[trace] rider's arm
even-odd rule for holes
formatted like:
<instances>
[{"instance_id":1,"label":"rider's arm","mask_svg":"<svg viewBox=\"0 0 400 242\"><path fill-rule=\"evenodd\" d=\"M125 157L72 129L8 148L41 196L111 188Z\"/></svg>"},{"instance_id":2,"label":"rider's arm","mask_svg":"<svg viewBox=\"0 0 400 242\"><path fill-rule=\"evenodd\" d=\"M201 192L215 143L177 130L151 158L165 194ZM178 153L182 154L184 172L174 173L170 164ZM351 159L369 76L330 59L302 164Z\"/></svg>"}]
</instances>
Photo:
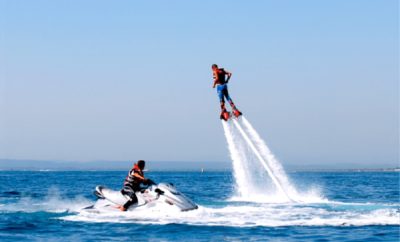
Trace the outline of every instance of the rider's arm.
<instances>
[{"instance_id":1,"label":"rider's arm","mask_svg":"<svg viewBox=\"0 0 400 242\"><path fill-rule=\"evenodd\" d=\"M135 173L134 172L133 176L140 179L144 181L147 179L143 178L145 177L140 175L141 174Z\"/></svg>"},{"instance_id":2,"label":"rider's arm","mask_svg":"<svg viewBox=\"0 0 400 242\"><path fill-rule=\"evenodd\" d=\"M217 71L213 71L213 76L214 80L213 84L213 88L215 88L215 87L218 82L218 75Z\"/></svg>"},{"instance_id":3,"label":"rider's arm","mask_svg":"<svg viewBox=\"0 0 400 242\"><path fill-rule=\"evenodd\" d=\"M229 82L230 78L231 78L232 74L231 72L225 71L225 73L228 77L226 81L227 82Z\"/></svg>"}]
</instances>

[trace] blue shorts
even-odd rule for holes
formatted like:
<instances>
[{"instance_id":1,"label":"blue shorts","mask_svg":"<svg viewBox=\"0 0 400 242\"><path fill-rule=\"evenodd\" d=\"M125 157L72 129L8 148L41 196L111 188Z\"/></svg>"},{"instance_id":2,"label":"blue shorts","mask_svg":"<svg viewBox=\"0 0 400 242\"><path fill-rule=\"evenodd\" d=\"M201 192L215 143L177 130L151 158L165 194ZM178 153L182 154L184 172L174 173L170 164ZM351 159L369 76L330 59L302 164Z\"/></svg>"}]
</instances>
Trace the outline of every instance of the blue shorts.
<instances>
[{"instance_id":1,"label":"blue shorts","mask_svg":"<svg viewBox=\"0 0 400 242\"><path fill-rule=\"evenodd\" d=\"M227 84L217 85L217 90L218 96L220 100L220 102L224 102L224 97L225 97L227 101L231 102L231 99L229 95L228 90Z\"/></svg>"}]
</instances>

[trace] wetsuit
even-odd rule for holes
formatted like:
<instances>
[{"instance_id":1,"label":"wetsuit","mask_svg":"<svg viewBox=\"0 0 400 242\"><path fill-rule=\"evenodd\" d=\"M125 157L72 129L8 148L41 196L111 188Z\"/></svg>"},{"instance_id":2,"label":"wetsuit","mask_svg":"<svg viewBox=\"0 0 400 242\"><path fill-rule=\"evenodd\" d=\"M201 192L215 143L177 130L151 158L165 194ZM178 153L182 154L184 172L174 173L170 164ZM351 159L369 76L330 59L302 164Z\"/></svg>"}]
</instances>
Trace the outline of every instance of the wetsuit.
<instances>
[{"instance_id":1,"label":"wetsuit","mask_svg":"<svg viewBox=\"0 0 400 242\"><path fill-rule=\"evenodd\" d=\"M141 190L140 184L141 185L145 181L141 179L134 176L134 174L138 174L143 177L144 177L143 171L141 170L137 164L134 165L134 166L129 172L124 182L124 186L121 192L125 195L127 195L131 198L122 206L126 209L127 209L133 204L137 203L138 201L137 197L135 193L136 192Z\"/></svg>"}]
</instances>

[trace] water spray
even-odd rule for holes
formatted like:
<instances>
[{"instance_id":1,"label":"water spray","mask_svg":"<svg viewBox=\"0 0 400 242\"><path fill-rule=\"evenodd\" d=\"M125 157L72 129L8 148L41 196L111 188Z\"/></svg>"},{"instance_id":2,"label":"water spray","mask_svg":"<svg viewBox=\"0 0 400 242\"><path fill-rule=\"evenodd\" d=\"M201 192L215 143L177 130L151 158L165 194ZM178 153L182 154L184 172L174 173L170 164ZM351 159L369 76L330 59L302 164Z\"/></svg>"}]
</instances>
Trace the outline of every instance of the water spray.
<instances>
[{"instance_id":1,"label":"water spray","mask_svg":"<svg viewBox=\"0 0 400 242\"><path fill-rule=\"evenodd\" d=\"M266 162L262 157L258 150L257 150L255 146L246 133L240 125L237 120L233 120L233 122L236 127L239 131L246 142L251 149L254 153L260 162L261 164L266 170L268 174L271 178L273 182L280 192L285 195L288 200L293 201L294 201L287 193L283 188L282 186L271 170L271 169Z\"/></svg>"}]
</instances>

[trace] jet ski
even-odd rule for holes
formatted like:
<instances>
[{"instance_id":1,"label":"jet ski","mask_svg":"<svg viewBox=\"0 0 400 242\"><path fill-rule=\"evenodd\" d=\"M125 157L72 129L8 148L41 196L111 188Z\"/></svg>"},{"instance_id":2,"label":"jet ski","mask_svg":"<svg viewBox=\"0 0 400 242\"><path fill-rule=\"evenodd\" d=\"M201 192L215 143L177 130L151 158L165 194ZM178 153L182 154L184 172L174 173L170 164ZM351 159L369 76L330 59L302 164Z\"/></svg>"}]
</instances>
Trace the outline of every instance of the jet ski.
<instances>
[{"instance_id":1,"label":"jet ski","mask_svg":"<svg viewBox=\"0 0 400 242\"><path fill-rule=\"evenodd\" d=\"M134 204L129 207L128 212L139 208L151 208L161 204L177 208L181 211L188 211L193 210L199 208L196 204L183 194L178 191L173 184L169 183L159 183L158 185L154 184L149 186L141 191L135 192L138 199L138 203ZM121 193L121 191L117 191L107 188L104 186L96 186L94 193L98 199L95 204L83 209L86 210L98 210L105 209L118 210L117 207L124 204L129 200L128 196Z\"/></svg>"}]
</instances>

